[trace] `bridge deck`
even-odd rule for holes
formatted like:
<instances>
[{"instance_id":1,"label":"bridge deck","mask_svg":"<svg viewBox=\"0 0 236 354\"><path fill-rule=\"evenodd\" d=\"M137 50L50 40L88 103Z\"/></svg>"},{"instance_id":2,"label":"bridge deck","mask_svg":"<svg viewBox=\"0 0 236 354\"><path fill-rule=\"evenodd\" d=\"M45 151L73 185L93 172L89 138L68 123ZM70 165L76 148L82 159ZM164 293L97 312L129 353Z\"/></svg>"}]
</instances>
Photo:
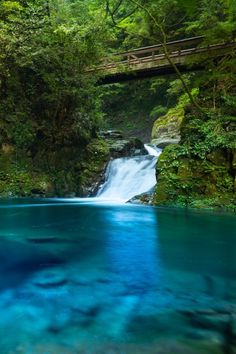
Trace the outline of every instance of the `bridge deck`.
<instances>
[{"instance_id":1,"label":"bridge deck","mask_svg":"<svg viewBox=\"0 0 236 354\"><path fill-rule=\"evenodd\" d=\"M145 47L122 53L119 53L105 59L104 64L94 69L88 70L91 72L102 72L100 83L103 84L119 82L140 78L175 73L173 68L164 54L162 45L154 45L156 46ZM221 57L236 48L236 42L223 43L199 47L197 47L203 40L204 37L195 37L191 38L167 43L167 47L171 58L175 65L182 71L193 71L204 67L204 58ZM201 62L196 61L197 56L201 56Z\"/></svg>"}]
</instances>

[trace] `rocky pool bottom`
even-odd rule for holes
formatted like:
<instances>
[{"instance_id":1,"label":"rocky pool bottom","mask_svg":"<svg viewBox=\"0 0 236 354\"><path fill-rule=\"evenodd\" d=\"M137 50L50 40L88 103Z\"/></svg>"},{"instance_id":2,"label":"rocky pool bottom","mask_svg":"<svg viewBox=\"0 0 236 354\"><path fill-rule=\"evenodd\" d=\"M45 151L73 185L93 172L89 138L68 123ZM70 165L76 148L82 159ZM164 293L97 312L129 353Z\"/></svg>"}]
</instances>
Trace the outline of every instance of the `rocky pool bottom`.
<instances>
[{"instance_id":1,"label":"rocky pool bottom","mask_svg":"<svg viewBox=\"0 0 236 354\"><path fill-rule=\"evenodd\" d=\"M236 217L232 215L215 214L147 207L86 202L82 203L67 203L51 200L1 200L0 205L0 253L1 258L0 279L0 354L24 353L29 354L122 353L177 353L182 354L219 353L236 353Z\"/></svg>"}]
</instances>

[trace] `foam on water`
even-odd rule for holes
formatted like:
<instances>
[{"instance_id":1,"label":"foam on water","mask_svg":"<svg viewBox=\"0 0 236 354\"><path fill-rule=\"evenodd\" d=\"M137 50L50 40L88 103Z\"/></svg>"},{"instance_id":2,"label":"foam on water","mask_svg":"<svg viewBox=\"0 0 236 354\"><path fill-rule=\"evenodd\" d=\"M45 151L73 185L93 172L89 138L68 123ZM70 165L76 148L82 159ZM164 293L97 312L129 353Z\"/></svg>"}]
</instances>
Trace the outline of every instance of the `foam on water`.
<instances>
[{"instance_id":1,"label":"foam on water","mask_svg":"<svg viewBox=\"0 0 236 354\"><path fill-rule=\"evenodd\" d=\"M114 200L122 202L125 202L131 199L135 196L149 191L156 185L156 170L155 168L157 160L161 152L161 150L146 144L145 147L149 155L115 159L109 163L107 171L106 181L97 194L97 200Z\"/></svg>"}]
</instances>

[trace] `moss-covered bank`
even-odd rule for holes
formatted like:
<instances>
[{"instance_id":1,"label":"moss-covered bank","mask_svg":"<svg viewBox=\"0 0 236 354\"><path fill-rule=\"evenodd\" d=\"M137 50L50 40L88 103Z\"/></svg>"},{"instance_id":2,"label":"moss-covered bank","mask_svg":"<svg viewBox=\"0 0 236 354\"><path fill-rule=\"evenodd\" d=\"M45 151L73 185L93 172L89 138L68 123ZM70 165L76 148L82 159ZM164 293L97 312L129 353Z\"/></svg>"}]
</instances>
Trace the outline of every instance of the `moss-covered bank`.
<instances>
[{"instance_id":1,"label":"moss-covered bank","mask_svg":"<svg viewBox=\"0 0 236 354\"><path fill-rule=\"evenodd\" d=\"M181 125L181 141L179 145L170 145L165 148L159 159L157 166L157 179L158 181L154 197L154 205L160 205L213 209L218 209L236 211L236 125L234 117L226 117L219 115L205 115L201 116L190 107L188 107Z\"/></svg>"},{"instance_id":2,"label":"moss-covered bank","mask_svg":"<svg viewBox=\"0 0 236 354\"><path fill-rule=\"evenodd\" d=\"M30 151L20 150L10 145L4 144L0 152L0 164L1 168L0 177L0 197L14 197L19 196L30 197L39 196L43 197L58 196L84 196L90 194L95 187L104 169L109 157L109 151L105 142L102 139L94 138L88 143L80 146L78 145L69 144L62 146L40 146L34 154Z\"/></svg>"}]
</instances>

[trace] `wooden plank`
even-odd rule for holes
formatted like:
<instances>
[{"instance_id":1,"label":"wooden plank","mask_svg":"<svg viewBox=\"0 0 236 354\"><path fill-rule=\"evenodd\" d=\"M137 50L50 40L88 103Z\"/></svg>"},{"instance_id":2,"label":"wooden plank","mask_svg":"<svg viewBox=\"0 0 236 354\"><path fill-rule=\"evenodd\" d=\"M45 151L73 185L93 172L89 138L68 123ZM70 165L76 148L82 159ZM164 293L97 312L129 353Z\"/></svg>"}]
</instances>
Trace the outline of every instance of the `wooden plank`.
<instances>
[{"instance_id":1,"label":"wooden plank","mask_svg":"<svg viewBox=\"0 0 236 354\"><path fill-rule=\"evenodd\" d=\"M161 49L163 45L159 44L157 45L156 45L145 47L138 48L130 51L117 53L111 56L127 56L132 54L135 55L143 54L148 53L153 51L157 51ZM185 39L174 41L173 41L166 43L166 46L169 47L182 47L188 45L198 44L202 42L204 38L204 36L200 36L196 37L193 37Z\"/></svg>"},{"instance_id":2,"label":"wooden plank","mask_svg":"<svg viewBox=\"0 0 236 354\"><path fill-rule=\"evenodd\" d=\"M164 73L164 74L173 73L173 69L166 57L165 54L155 54L155 51L151 50L148 55L142 57L138 57L129 53L125 60L118 62L111 62L92 69L87 70L87 73L102 72L104 80L102 79L104 83L109 82L114 82L125 81L125 77L130 78L132 74L141 77L145 77L145 72L149 78L152 74L155 76ZM199 55L204 54L209 57L219 57L229 53L229 49L236 48L236 41L226 43L222 43L210 45L206 47L197 47L184 49L170 52L170 55L174 63L185 71L190 71L202 65L195 63L193 67L188 67L187 63L189 58Z\"/></svg>"},{"instance_id":3,"label":"wooden plank","mask_svg":"<svg viewBox=\"0 0 236 354\"><path fill-rule=\"evenodd\" d=\"M171 52L170 55L172 57L182 56L190 54L199 54L210 51L214 50L218 50L222 49L236 46L236 45L235 41L231 43L223 43L214 45L210 45L206 47L194 48L186 49L179 51ZM115 66L124 65L128 63L130 65L142 62L153 61L166 58L165 54L163 54L153 55L153 51L150 56L146 56L141 58L133 55L129 55L128 60L124 60L119 62L110 63L109 66ZM106 65L105 64L104 68L108 66Z\"/></svg>"},{"instance_id":4,"label":"wooden plank","mask_svg":"<svg viewBox=\"0 0 236 354\"><path fill-rule=\"evenodd\" d=\"M164 62L164 64L169 63L164 54L159 54L154 57L154 59L152 55L148 57L143 57L141 63L139 59L130 59L128 62L124 61L120 63L113 65L102 67L103 69L114 72L120 72L125 71L125 66L126 68L127 62L129 65L129 70L137 70L137 67L144 68L145 70L145 66L150 65L153 67L158 66L162 66ZM231 48L236 46L235 41L234 43L222 44L212 45L208 47L202 48L195 48L186 50L179 52L174 52L170 54L171 58L178 62L178 59L182 61L187 59L189 56L193 56L206 53L212 54L217 57L221 55L225 49Z\"/></svg>"}]
</instances>

